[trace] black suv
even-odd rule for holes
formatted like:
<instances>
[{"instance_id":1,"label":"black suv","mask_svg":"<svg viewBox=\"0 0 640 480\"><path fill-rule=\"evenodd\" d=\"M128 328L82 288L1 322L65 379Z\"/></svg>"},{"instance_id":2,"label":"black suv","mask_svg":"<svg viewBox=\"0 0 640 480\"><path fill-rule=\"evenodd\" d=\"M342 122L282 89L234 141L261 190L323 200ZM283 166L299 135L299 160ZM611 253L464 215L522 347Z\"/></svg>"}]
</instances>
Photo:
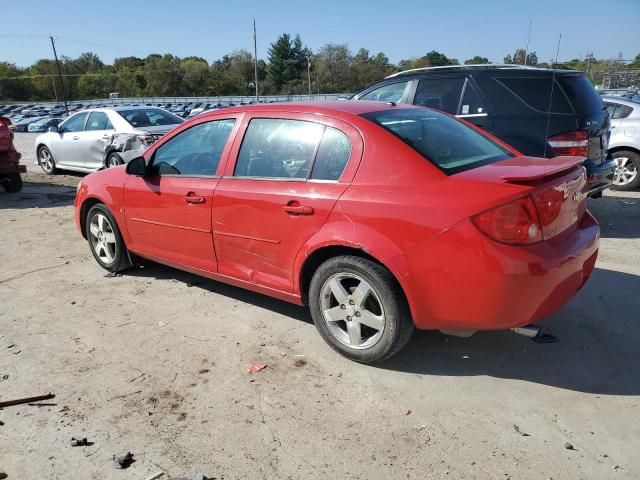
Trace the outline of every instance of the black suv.
<instances>
[{"instance_id":1,"label":"black suv","mask_svg":"<svg viewBox=\"0 0 640 480\"><path fill-rule=\"evenodd\" d=\"M526 155L551 158L560 155L573 155L589 157L585 164L589 177L588 194L601 197L601 192L611 183L614 163L607 155L610 121L601 99L583 72L577 71L543 69L513 65L478 65L423 68L396 73L354 95L353 100L373 100L405 103L429 107L453 114L486 130Z\"/></svg>"}]
</instances>

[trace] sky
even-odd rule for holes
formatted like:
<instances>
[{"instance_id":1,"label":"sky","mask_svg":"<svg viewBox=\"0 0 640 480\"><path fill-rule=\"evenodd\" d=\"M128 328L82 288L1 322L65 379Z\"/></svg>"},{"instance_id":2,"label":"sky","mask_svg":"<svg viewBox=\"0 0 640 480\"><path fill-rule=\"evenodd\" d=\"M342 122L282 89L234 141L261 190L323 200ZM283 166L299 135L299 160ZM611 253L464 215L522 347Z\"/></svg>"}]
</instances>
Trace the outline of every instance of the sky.
<instances>
[{"instance_id":1,"label":"sky","mask_svg":"<svg viewBox=\"0 0 640 480\"><path fill-rule=\"evenodd\" d=\"M253 50L252 21L257 20L258 58L267 59L269 45L282 33L300 34L304 43L314 51L328 43L347 43L354 53L362 46L373 54L383 51L393 63L435 50L462 61L475 55L484 56L499 64L505 55L526 46L530 19L532 23L529 51L536 51L541 62L555 58L559 34L562 34L559 61L582 57L590 51L598 58L616 58L621 51L624 59L631 59L640 53L640 0L526 0L415 0L393 1L387 0L310 2L283 0L206 1L202 0L107 1L85 0L4 1L0 11L2 27L0 31L0 61L8 61L24 67L41 58L53 58L48 35L57 37L58 54L73 57L88 51L96 52L106 64L116 57L129 56L144 57L151 53L171 53L180 57L196 55L210 62L238 49Z\"/></svg>"}]
</instances>

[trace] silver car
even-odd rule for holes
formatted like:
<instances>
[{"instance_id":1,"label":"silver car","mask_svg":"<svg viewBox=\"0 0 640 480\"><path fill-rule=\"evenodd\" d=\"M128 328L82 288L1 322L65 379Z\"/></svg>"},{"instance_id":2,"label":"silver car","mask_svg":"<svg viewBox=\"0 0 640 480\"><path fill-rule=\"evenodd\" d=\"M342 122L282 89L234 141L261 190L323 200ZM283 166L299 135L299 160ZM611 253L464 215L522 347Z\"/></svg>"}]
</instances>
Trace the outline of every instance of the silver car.
<instances>
[{"instance_id":1,"label":"silver car","mask_svg":"<svg viewBox=\"0 0 640 480\"><path fill-rule=\"evenodd\" d=\"M613 180L612 189L617 190L632 190L640 186L640 102L622 97L606 96L603 101L610 114L611 124L611 134L608 149L616 163Z\"/></svg>"},{"instance_id":2,"label":"silver car","mask_svg":"<svg viewBox=\"0 0 640 480\"><path fill-rule=\"evenodd\" d=\"M49 131L37 137L35 143L37 156L36 161L47 174L53 174L58 169L88 172L123 164L141 155L145 149L185 120L167 111L154 107L124 107L87 109L72 115L59 125L50 127Z\"/></svg>"}]
</instances>

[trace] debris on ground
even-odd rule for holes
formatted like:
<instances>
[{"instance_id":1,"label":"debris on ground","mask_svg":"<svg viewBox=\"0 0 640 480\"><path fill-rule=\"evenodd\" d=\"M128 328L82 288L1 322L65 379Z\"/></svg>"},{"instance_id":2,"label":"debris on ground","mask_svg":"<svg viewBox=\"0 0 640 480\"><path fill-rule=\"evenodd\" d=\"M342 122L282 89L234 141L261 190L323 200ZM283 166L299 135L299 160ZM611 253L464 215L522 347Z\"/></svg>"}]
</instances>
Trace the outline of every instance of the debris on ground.
<instances>
[{"instance_id":1,"label":"debris on ground","mask_svg":"<svg viewBox=\"0 0 640 480\"><path fill-rule=\"evenodd\" d=\"M113 467L117 469L125 469L129 467L134 461L134 455L130 452L125 453L127 454L116 456L118 455L113 455Z\"/></svg>"},{"instance_id":2,"label":"debris on ground","mask_svg":"<svg viewBox=\"0 0 640 480\"><path fill-rule=\"evenodd\" d=\"M4 401L0 401L0 408L17 405L24 404L29 404L43 400L48 400L56 397L54 394L49 393L49 394L37 396L20 398L19 399Z\"/></svg>"},{"instance_id":3,"label":"debris on ground","mask_svg":"<svg viewBox=\"0 0 640 480\"><path fill-rule=\"evenodd\" d=\"M80 438L78 438L72 437L71 442L71 446L73 447L84 446L88 446L93 445L93 442L89 442L86 437Z\"/></svg>"},{"instance_id":4,"label":"debris on ground","mask_svg":"<svg viewBox=\"0 0 640 480\"><path fill-rule=\"evenodd\" d=\"M264 369L268 367L267 366L266 364L251 364L247 369L247 373L255 373L259 372Z\"/></svg>"},{"instance_id":5,"label":"debris on ground","mask_svg":"<svg viewBox=\"0 0 640 480\"><path fill-rule=\"evenodd\" d=\"M530 436L529 434L521 430L519 426L517 424L513 424L513 427L515 431L519 434L524 437L526 437Z\"/></svg>"},{"instance_id":6,"label":"debris on ground","mask_svg":"<svg viewBox=\"0 0 640 480\"><path fill-rule=\"evenodd\" d=\"M575 450L574 446L571 443L567 442L566 441L565 446L564 444L565 449L570 450Z\"/></svg>"},{"instance_id":7,"label":"debris on ground","mask_svg":"<svg viewBox=\"0 0 640 480\"><path fill-rule=\"evenodd\" d=\"M160 471L146 478L145 480L155 480L159 478L165 474L165 472L164 471Z\"/></svg>"},{"instance_id":8,"label":"debris on ground","mask_svg":"<svg viewBox=\"0 0 640 480\"><path fill-rule=\"evenodd\" d=\"M121 277L122 275L121 273L115 272L109 272L103 275L106 278Z\"/></svg>"},{"instance_id":9,"label":"debris on ground","mask_svg":"<svg viewBox=\"0 0 640 480\"><path fill-rule=\"evenodd\" d=\"M173 477L169 480L210 480L204 475L199 473L192 477Z\"/></svg>"},{"instance_id":10,"label":"debris on ground","mask_svg":"<svg viewBox=\"0 0 640 480\"><path fill-rule=\"evenodd\" d=\"M411 414L412 412L412 410L410 409L408 409L405 414L405 416L407 416Z\"/></svg>"}]
</instances>

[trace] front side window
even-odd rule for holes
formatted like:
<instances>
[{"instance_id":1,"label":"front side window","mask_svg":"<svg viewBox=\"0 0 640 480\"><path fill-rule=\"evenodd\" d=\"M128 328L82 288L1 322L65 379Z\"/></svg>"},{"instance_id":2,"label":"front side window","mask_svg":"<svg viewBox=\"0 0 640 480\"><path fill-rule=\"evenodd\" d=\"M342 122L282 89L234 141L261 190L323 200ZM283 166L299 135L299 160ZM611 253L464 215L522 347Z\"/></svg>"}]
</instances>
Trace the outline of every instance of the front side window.
<instances>
[{"instance_id":1,"label":"front side window","mask_svg":"<svg viewBox=\"0 0 640 480\"><path fill-rule=\"evenodd\" d=\"M482 115L487 113L486 107L475 89L468 80L465 83L462 98L459 109L458 115Z\"/></svg>"},{"instance_id":2,"label":"front side window","mask_svg":"<svg viewBox=\"0 0 640 480\"><path fill-rule=\"evenodd\" d=\"M196 125L180 133L163 144L155 151L152 162L152 173L159 175L214 176L227 141L235 122L236 121L231 119L207 122Z\"/></svg>"},{"instance_id":3,"label":"front side window","mask_svg":"<svg viewBox=\"0 0 640 480\"><path fill-rule=\"evenodd\" d=\"M71 117L61 125L65 132L78 132L83 131L86 117L87 117L87 112L83 113L79 113Z\"/></svg>"},{"instance_id":4,"label":"front side window","mask_svg":"<svg viewBox=\"0 0 640 480\"><path fill-rule=\"evenodd\" d=\"M86 131L107 130L111 130L113 128L107 116L104 112L90 112L85 128Z\"/></svg>"},{"instance_id":5,"label":"front side window","mask_svg":"<svg viewBox=\"0 0 640 480\"><path fill-rule=\"evenodd\" d=\"M247 129L239 152L234 174L237 177L247 177L293 179L304 179L308 178L316 151L324 130L324 126L320 124L306 121L283 119L252 119Z\"/></svg>"},{"instance_id":6,"label":"front side window","mask_svg":"<svg viewBox=\"0 0 640 480\"><path fill-rule=\"evenodd\" d=\"M413 101L415 105L438 109L453 114L457 113L460 98L465 79L463 78L435 78L433 79L423 79L419 81Z\"/></svg>"},{"instance_id":7,"label":"front side window","mask_svg":"<svg viewBox=\"0 0 640 480\"><path fill-rule=\"evenodd\" d=\"M153 127L169 125L174 125L182 123L183 119L175 115L160 109L154 108L136 108L138 109L124 110L118 110L117 113L121 116L131 125L136 128Z\"/></svg>"},{"instance_id":8,"label":"front side window","mask_svg":"<svg viewBox=\"0 0 640 480\"><path fill-rule=\"evenodd\" d=\"M389 102L400 102L409 83L408 81L404 81L385 85L374 90L360 97L359 100L369 100Z\"/></svg>"},{"instance_id":9,"label":"front side window","mask_svg":"<svg viewBox=\"0 0 640 480\"><path fill-rule=\"evenodd\" d=\"M457 120L441 113L424 109L394 109L366 113L361 116L380 126L400 139L448 175L475 168L505 159L514 156L511 152L497 143Z\"/></svg>"}]
</instances>

